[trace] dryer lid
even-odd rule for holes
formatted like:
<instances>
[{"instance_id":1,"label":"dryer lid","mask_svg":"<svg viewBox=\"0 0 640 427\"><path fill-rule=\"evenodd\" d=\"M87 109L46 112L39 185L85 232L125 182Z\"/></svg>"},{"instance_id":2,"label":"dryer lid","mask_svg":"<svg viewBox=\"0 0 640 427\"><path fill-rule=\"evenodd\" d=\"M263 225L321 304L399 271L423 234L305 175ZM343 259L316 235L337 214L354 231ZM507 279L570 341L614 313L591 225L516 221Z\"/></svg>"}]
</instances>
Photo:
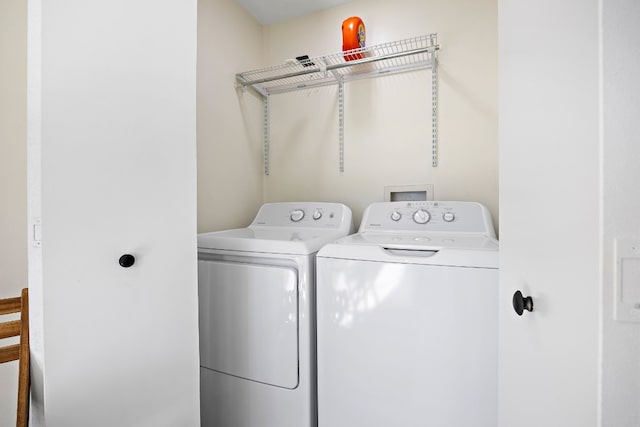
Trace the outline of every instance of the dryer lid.
<instances>
[{"instance_id":1,"label":"dryer lid","mask_svg":"<svg viewBox=\"0 0 640 427\"><path fill-rule=\"evenodd\" d=\"M323 246L345 236L344 232L337 230L303 229L284 229L252 227L202 234L198 235L198 248L202 250L212 249L284 254L301 255L307 255L315 253Z\"/></svg>"},{"instance_id":2,"label":"dryer lid","mask_svg":"<svg viewBox=\"0 0 640 427\"><path fill-rule=\"evenodd\" d=\"M289 202L285 203L266 203L260 209L250 227L200 234L198 238L198 248L203 250L212 249L284 254L301 255L308 255L317 252L323 245L332 242L353 232L353 223L351 210L345 205L338 203L316 202Z\"/></svg>"}]
</instances>

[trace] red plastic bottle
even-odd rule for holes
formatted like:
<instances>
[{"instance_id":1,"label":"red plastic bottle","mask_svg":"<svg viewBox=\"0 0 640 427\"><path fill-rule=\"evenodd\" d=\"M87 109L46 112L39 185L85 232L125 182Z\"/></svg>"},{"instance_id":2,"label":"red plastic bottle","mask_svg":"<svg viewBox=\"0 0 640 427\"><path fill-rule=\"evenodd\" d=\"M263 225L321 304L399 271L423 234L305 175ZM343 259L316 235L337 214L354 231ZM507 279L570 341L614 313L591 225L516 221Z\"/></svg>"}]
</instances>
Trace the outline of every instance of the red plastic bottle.
<instances>
[{"instance_id":1,"label":"red plastic bottle","mask_svg":"<svg viewBox=\"0 0 640 427\"><path fill-rule=\"evenodd\" d=\"M361 49L365 47L365 39L366 35L365 26L361 18L354 16L346 19L342 22L343 45L343 52L359 48ZM343 56L346 61L361 59L365 56L361 53L353 53Z\"/></svg>"}]
</instances>

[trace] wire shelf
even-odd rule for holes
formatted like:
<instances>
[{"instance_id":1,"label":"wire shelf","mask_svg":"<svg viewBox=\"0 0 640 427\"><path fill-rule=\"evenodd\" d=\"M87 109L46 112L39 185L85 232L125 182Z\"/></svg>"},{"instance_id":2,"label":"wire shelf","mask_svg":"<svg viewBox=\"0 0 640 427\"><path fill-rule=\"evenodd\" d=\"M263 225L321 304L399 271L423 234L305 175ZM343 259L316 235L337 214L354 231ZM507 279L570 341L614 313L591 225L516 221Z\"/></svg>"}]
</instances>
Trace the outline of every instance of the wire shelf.
<instances>
[{"instance_id":1,"label":"wire shelf","mask_svg":"<svg viewBox=\"0 0 640 427\"><path fill-rule=\"evenodd\" d=\"M264 96L269 94L278 93L318 86L338 83L358 78L371 77L383 74L391 74L424 68L431 68L435 62L436 53L439 48L436 33L412 38L313 58L301 57L296 60L274 66L240 73L236 74L236 83L242 87L251 86Z\"/></svg>"},{"instance_id":2,"label":"wire shelf","mask_svg":"<svg viewBox=\"0 0 640 427\"><path fill-rule=\"evenodd\" d=\"M440 48L436 33L403 40L312 58L305 56L288 61L283 64L236 74L236 87L251 87L263 96L264 124L263 147L265 176L270 174L269 160L270 156L269 95L320 86L338 84L339 120L339 170L344 173L344 82L360 78L380 76L421 69L432 69L431 80L432 109L431 113L432 127L432 166L436 167L438 162L437 112L438 108L437 52Z\"/></svg>"}]
</instances>

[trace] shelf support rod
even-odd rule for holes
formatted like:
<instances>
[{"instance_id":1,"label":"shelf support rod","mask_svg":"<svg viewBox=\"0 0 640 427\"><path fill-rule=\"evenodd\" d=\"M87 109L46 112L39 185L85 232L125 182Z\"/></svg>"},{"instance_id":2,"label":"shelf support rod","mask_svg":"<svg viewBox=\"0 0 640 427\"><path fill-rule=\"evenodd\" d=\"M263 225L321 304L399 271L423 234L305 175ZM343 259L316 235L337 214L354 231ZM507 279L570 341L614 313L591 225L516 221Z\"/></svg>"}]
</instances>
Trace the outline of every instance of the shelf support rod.
<instances>
[{"instance_id":1,"label":"shelf support rod","mask_svg":"<svg viewBox=\"0 0 640 427\"><path fill-rule=\"evenodd\" d=\"M338 94L339 124L339 170L342 174L344 171L344 83L341 78L338 83Z\"/></svg>"},{"instance_id":2,"label":"shelf support rod","mask_svg":"<svg viewBox=\"0 0 640 427\"><path fill-rule=\"evenodd\" d=\"M432 89L431 87L432 95L432 167L438 167L438 131L437 127L438 123L438 80L437 59L434 54L431 60L432 64Z\"/></svg>"},{"instance_id":3,"label":"shelf support rod","mask_svg":"<svg viewBox=\"0 0 640 427\"><path fill-rule=\"evenodd\" d=\"M338 85L338 126L339 148L339 170L342 174L344 171L344 78L336 71L334 70L330 72L336 81Z\"/></svg>"},{"instance_id":4,"label":"shelf support rod","mask_svg":"<svg viewBox=\"0 0 640 427\"><path fill-rule=\"evenodd\" d=\"M263 112L264 116L263 131L263 145L264 167L264 172L267 177L270 174L269 165L270 133L270 128L269 105L269 94L263 96Z\"/></svg>"}]
</instances>

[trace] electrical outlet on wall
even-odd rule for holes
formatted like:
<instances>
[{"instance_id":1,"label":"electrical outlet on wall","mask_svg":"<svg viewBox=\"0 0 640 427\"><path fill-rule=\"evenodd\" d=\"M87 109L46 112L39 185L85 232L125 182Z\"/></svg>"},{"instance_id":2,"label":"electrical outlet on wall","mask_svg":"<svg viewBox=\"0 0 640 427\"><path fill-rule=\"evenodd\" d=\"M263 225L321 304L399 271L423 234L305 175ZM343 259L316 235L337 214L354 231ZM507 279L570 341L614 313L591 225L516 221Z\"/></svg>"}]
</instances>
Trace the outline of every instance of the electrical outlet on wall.
<instances>
[{"instance_id":1,"label":"electrical outlet on wall","mask_svg":"<svg viewBox=\"0 0 640 427\"><path fill-rule=\"evenodd\" d=\"M384 187L385 196L384 201L419 201L434 200L434 186L431 184L422 184L420 185L388 186Z\"/></svg>"},{"instance_id":2,"label":"electrical outlet on wall","mask_svg":"<svg viewBox=\"0 0 640 427\"><path fill-rule=\"evenodd\" d=\"M615 284L614 307L614 316L616 321L640 323L640 239L615 239Z\"/></svg>"}]
</instances>

